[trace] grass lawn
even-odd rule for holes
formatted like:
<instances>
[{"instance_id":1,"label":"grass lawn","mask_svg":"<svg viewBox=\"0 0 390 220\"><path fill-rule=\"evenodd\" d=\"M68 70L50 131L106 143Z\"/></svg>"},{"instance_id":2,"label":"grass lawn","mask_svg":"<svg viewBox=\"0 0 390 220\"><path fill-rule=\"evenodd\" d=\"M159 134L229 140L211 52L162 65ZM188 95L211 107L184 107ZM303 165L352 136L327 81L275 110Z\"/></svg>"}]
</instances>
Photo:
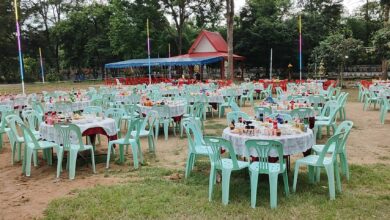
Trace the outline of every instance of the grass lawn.
<instances>
[{"instance_id":1,"label":"grass lawn","mask_svg":"<svg viewBox=\"0 0 390 220\"><path fill-rule=\"evenodd\" d=\"M321 182L314 185L309 184L306 171L302 171L298 178L297 192L286 197L283 192L281 177L279 178L278 199L278 207L275 211L269 208L269 195L268 176L260 176L256 210L250 207L250 196L249 177L247 171L237 173L233 172L231 177L230 194L230 201L228 206L223 206L221 202L221 184L216 185L212 202L208 202L208 175L209 165L205 159L196 164L195 170L188 180L171 180L167 177L178 171L144 166L138 171L129 171L127 175L131 177L129 182L119 185L106 187L100 186L87 190L76 192L75 196L55 200L50 204L45 212L46 219L215 219L253 219L257 218L266 219L367 219L390 219L390 171L390 166L381 164L365 166L351 165L351 179L348 183L343 177L343 194L337 194L336 200L330 202L328 192L326 175L322 175ZM289 178L290 185L292 185L292 172ZM114 172L106 175L116 175Z\"/></svg>"},{"instance_id":2,"label":"grass lawn","mask_svg":"<svg viewBox=\"0 0 390 220\"><path fill-rule=\"evenodd\" d=\"M73 89L71 88L81 89L85 89L89 87L90 86L98 86L103 85L104 81L87 81L76 83L75 83L71 81L65 81L63 82L47 82L43 84L39 82L35 83L26 83L25 86L25 91L27 94L34 93L40 93L44 91L65 90L66 91ZM22 93L22 89L21 84L2 84L4 85L0 85L0 93L7 93L7 94L11 93L18 94Z\"/></svg>"}]
</instances>

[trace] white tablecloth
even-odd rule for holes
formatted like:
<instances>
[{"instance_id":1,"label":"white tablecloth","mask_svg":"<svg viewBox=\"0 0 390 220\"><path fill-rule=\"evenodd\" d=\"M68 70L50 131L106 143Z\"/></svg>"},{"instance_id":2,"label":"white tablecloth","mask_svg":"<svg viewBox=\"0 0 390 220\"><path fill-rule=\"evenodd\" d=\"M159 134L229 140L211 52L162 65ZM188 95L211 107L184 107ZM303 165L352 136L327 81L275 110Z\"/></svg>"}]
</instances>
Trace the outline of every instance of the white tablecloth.
<instances>
[{"instance_id":1,"label":"white tablecloth","mask_svg":"<svg viewBox=\"0 0 390 220\"><path fill-rule=\"evenodd\" d=\"M167 105L169 108L169 117L176 117L184 115L187 111L186 106L186 104L181 102L182 103L179 103L171 105ZM148 114L149 111L152 110L152 107L148 106L138 105L140 108L142 113L144 114Z\"/></svg>"},{"instance_id":2,"label":"white tablecloth","mask_svg":"<svg viewBox=\"0 0 390 220\"><path fill-rule=\"evenodd\" d=\"M80 101L72 102L71 104L71 108L73 112L77 111L81 111L85 109L84 108L91 105L91 101L89 100L83 100L85 101ZM51 110L55 110L55 103L45 103L45 110L47 111Z\"/></svg>"},{"instance_id":3,"label":"white tablecloth","mask_svg":"<svg viewBox=\"0 0 390 220\"><path fill-rule=\"evenodd\" d=\"M225 128L223 132L222 137L226 139L231 141L232 145L235 150L236 154L244 156L248 156L245 145L245 141L254 139L275 140L280 141L283 145L284 155L291 155L304 152L311 148L314 144L314 136L312 130L308 129L305 133L291 135L273 136L269 136L259 135L251 136L235 134L231 132L230 128ZM278 156L277 152L271 150L269 156L276 157ZM252 149L249 153L252 156L257 156L256 151Z\"/></svg>"},{"instance_id":4,"label":"white tablecloth","mask_svg":"<svg viewBox=\"0 0 390 220\"><path fill-rule=\"evenodd\" d=\"M223 96L221 95L212 95L208 96L208 102L211 103L224 103L225 101Z\"/></svg>"},{"instance_id":5,"label":"white tablecloth","mask_svg":"<svg viewBox=\"0 0 390 220\"><path fill-rule=\"evenodd\" d=\"M109 118L105 118L100 120L94 119L90 122L87 122L84 118L84 122L78 123L80 122L76 122L73 124L76 124L80 129L81 133L82 133L88 129L92 128L96 128L100 127L104 129L108 136L113 136L117 134L116 129L115 123L114 119ZM40 134L41 138L48 141L52 141L56 143L61 144L63 140L60 140L60 137L53 125L49 125L43 122L40 126ZM78 137L72 136L72 143L76 144L78 143L77 138Z\"/></svg>"}]
</instances>

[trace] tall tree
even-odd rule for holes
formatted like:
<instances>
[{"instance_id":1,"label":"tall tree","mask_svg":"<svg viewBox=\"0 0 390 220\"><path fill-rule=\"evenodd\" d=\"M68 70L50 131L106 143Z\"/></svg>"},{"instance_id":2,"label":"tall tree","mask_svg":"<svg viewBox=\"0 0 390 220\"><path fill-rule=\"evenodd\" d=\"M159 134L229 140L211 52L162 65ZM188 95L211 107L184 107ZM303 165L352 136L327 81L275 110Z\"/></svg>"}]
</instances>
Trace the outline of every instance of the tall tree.
<instances>
[{"instance_id":1,"label":"tall tree","mask_svg":"<svg viewBox=\"0 0 390 220\"><path fill-rule=\"evenodd\" d=\"M183 36L186 26L187 21L192 17L196 19L200 19L202 22L206 21L214 23L217 23L218 18L219 20L218 14L221 8L222 0L160 0L165 9L165 13L171 16L173 20L176 31L176 44L178 49L178 53L182 55L183 49ZM206 19L205 15L206 12L208 14ZM203 25L198 24L199 27Z\"/></svg>"},{"instance_id":2,"label":"tall tree","mask_svg":"<svg viewBox=\"0 0 390 220\"><path fill-rule=\"evenodd\" d=\"M0 82L5 82L3 81L9 82L16 81L17 77L17 67L18 67L16 58L17 54L16 40L15 31L15 17L13 9L12 1L6 0L0 0L0 51Z\"/></svg>"},{"instance_id":3,"label":"tall tree","mask_svg":"<svg viewBox=\"0 0 390 220\"><path fill-rule=\"evenodd\" d=\"M356 63L360 58L364 52L363 42L347 36L347 37L342 34L338 33L337 34L329 35L325 40L321 41L319 45L313 51L311 56L313 60L315 56L320 60L323 60L328 70L337 72L338 74L341 85L343 85L343 72L346 64L351 63Z\"/></svg>"},{"instance_id":4,"label":"tall tree","mask_svg":"<svg viewBox=\"0 0 390 220\"><path fill-rule=\"evenodd\" d=\"M226 8L227 28L227 34L228 54L228 62L227 75L230 76L231 79L234 79L234 67L233 48L233 38L234 18L234 0L226 0Z\"/></svg>"},{"instance_id":5,"label":"tall tree","mask_svg":"<svg viewBox=\"0 0 390 220\"><path fill-rule=\"evenodd\" d=\"M377 48L379 51L383 49L387 49L387 53L382 53L382 79L387 79L388 77L388 60L390 59L389 55L390 43L390 33L389 29L390 25L389 17L390 11L390 0L380 0L381 4L383 8L383 14L384 28L378 31L377 33L378 35L376 40L374 40L379 48ZM387 39L387 44L386 41L386 37Z\"/></svg>"}]
</instances>

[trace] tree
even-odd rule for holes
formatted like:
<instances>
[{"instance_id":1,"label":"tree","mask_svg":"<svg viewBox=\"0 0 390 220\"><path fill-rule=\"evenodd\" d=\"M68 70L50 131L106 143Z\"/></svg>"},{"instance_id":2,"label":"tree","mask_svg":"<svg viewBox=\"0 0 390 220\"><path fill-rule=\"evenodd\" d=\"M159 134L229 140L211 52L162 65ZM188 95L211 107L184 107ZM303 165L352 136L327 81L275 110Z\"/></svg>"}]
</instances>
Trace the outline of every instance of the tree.
<instances>
[{"instance_id":1,"label":"tree","mask_svg":"<svg viewBox=\"0 0 390 220\"><path fill-rule=\"evenodd\" d=\"M54 66L58 73L60 69L59 48L59 39L56 38L56 35L51 32L53 26L55 26L62 21L62 19L68 15L68 13L79 10L81 9L84 2L84 0L27 0L24 5L26 17L33 21L32 24L27 24L30 30L35 31L40 31L43 33L42 38L38 43L40 43L44 50L48 55L48 63L54 65Z\"/></svg>"},{"instance_id":2,"label":"tree","mask_svg":"<svg viewBox=\"0 0 390 220\"><path fill-rule=\"evenodd\" d=\"M69 14L67 19L59 22L52 30L55 37L59 39L59 45L64 54L63 59L63 63L64 67L79 69L85 67L102 67L105 62L108 61L111 56L110 43L108 36L109 28L109 18L111 14L108 6L96 4L84 7L81 11L75 11Z\"/></svg>"},{"instance_id":3,"label":"tree","mask_svg":"<svg viewBox=\"0 0 390 220\"><path fill-rule=\"evenodd\" d=\"M380 0L380 2L383 8L383 18L384 16L383 20L385 24L385 25L389 25L389 21L390 7L390 0Z\"/></svg>"},{"instance_id":4,"label":"tree","mask_svg":"<svg viewBox=\"0 0 390 220\"><path fill-rule=\"evenodd\" d=\"M339 76L340 84L343 85L343 72L346 64L351 63L357 63L361 58L364 52L363 41L355 39L351 37L347 37L342 34L338 33L329 36L324 40L320 42L319 46L315 47L313 51L311 57L314 60L316 56L318 60L323 60L328 70L332 70L337 72Z\"/></svg>"},{"instance_id":5,"label":"tree","mask_svg":"<svg viewBox=\"0 0 390 220\"><path fill-rule=\"evenodd\" d=\"M17 48L15 32L15 17L13 8L12 1L4 0L0 0L0 34L0 82L12 82L17 80L18 75L17 74Z\"/></svg>"},{"instance_id":6,"label":"tree","mask_svg":"<svg viewBox=\"0 0 390 220\"><path fill-rule=\"evenodd\" d=\"M239 54L246 56L246 63L250 66L269 68L269 52L271 48L273 48L274 58L274 67L279 68L287 68L288 63L295 61L298 47L298 33L296 28L297 24L296 19L287 18L288 12L291 5L290 1L274 0L250 0L244 8L240 11L240 15L236 23L235 38L235 51Z\"/></svg>"},{"instance_id":7,"label":"tree","mask_svg":"<svg viewBox=\"0 0 390 220\"><path fill-rule=\"evenodd\" d=\"M390 23L389 19L390 9L390 0L381 0L380 2L383 8L383 16L384 28L378 31L374 36L374 43L377 47L377 50L381 56L382 64L382 78L387 80L388 76L388 59L390 59L389 54L389 48L390 50L389 41L390 37L389 30Z\"/></svg>"},{"instance_id":8,"label":"tree","mask_svg":"<svg viewBox=\"0 0 390 220\"><path fill-rule=\"evenodd\" d=\"M191 16L200 19L201 22L205 21L209 21L215 23L219 18L218 14L221 8L222 0L164 0L160 0L165 9L165 13L171 16L173 20L176 31L176 44L178 49L178 53L182 55L183 45L183 35L186 23ZM209 7L211 3L215 7ZM203 15L208 14L207 18ZM198 26L204 26L199 24L198 24Z\"/></svg>"},{"instance_id":9,"label":"tree","mask_svg":"<svg viewBox=\"0 0 390 220\"><path fill-rule=\"evenodd\" d=\"M373 43L376 49L376 51L378 55L381 59L382 65L382 79L387 79L388 77L388 61L390 58L390 25L388 25L383 28L377 31L373 36Z\"/></svg>"},{"instance_id":10,"label":"tree","mask_svg":"<svg viewBox=\"0 0 390 220\"><path fill-rule=\"evenodd\" d=\"M227 29L227 33L228 53L228 64L227 75L228 75L232 78L230 79L234 79L234 67L233 48L233 37L234 11L234 0L226 0L226 7Z\"/></svg>"},{"instance_id":11,"label":"tree","mask_svg":"<svg viewBox=\"0 0 390 220\"><path fill-rule=\"evenodd\" d=\"M110 6L112 13L109 19L109 31L108 33L113 54L118 58L123 59L145 58L147 56L146 43L147 36L146 27L147 19L149 19L150 25L151 52L152 57L156 57L160 54L164 54L168 57L168 43L171 37L171 29L168 22L163 13L163 11L158 2L151 0L137 0L132 2L121 0L113 0Z\"/></svg>"}]
</instances>

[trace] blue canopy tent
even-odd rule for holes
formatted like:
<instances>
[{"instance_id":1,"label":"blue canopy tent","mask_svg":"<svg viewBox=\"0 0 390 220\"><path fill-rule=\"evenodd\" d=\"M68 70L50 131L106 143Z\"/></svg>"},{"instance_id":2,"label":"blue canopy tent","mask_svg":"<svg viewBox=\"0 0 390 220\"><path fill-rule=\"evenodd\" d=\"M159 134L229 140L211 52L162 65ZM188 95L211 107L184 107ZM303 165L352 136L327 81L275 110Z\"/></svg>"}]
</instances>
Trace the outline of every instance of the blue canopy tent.
<instances>
[{"instance_id":1,"label":"blue canopy tent","mask_svg":"<svg viewBox=\"0 0 390 220\"><path fill-rule=\"evenodd\" d=\"M183 58L174 57L170 58L154 58L150 59L150 63L148 59L135 59L123 61L112 63L105 64L105 68L108 69L117 69L133 67L146 67L150 65L151 66L185 66L202 65L219 62L223 60L223 57L205 57L187 58Z\"/></svg>"}]
</instances>

